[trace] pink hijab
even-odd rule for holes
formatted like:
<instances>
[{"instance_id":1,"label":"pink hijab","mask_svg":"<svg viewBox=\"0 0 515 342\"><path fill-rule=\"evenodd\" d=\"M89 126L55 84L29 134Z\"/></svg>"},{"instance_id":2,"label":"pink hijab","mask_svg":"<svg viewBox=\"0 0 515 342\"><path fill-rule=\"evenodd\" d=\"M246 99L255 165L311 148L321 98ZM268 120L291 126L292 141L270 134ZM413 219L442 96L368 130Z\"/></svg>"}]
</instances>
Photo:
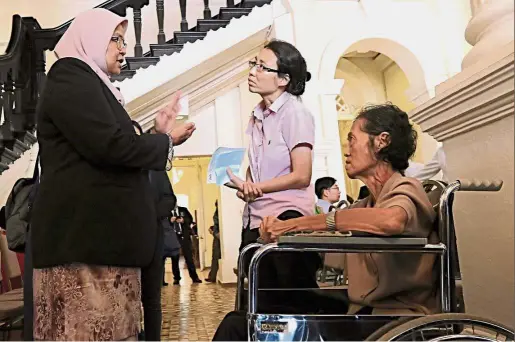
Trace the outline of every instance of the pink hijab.
<instances>
[{"instance_id":1,"label":"pink hijab","mask_svg":"<svg viewBox=\"0 0 515 342\"><path fill-rule=\"evenodd\" d=\"M105 9L96 8L84 12L78 15L73 21L54 49L57 58L61 58L70 57L78 59L86 63L101 79L107 86L122 105L126 104L120 90L118 90L110 81L107 69L106 56L107 48L114 31L119 24L123 24L127 28L127 20Z\"/></svg>"}]
</instances>

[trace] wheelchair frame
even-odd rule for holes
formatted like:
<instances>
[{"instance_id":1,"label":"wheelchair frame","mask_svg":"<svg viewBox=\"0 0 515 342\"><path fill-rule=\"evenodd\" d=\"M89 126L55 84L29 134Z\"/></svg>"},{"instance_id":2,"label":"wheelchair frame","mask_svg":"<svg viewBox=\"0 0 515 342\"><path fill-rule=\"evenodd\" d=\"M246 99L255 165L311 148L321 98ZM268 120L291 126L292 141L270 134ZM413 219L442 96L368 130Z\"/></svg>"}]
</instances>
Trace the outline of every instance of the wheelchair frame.
<instances>
[{"instance_id":1,"label":"wheelchair frame","mask_svg":"<svg viewBox=\"0 0 515 342\"><path fill-rule=\"evenodd\" d=\"M248 245L241 251L238 261L238 273L236 310L241 310L244 287L245 272L241 272L244 268L245 255L253 250L258 249L251 258L248 275L248 304L247 311L249 340L261 341L304 340L322 340L318 324L322 321L354 321L359 324L366 322L377 323L386 323L403 318L407 320L424 316L423 314L405 315L341 315L267 314L258 312L258 285L259 265L264 256L271 252L315 252L338 253L430 253L439 255L440 274L439 279L439 295L440 309L442 313L457 312L454 284L454 276L450 258L454 232L450 224L452 216L452 205L450 201L454 193L458 191L498 191L502 186L502 182L480 182L456 181L446 186L440 182L430 181L423 184L436 186L443 190L438 203L438 233L440 242L436 244L428 244L426 238L396 237L380 237L376 236L335 238L331 237L291 236L279 238L278 242L265 245L257 243Z\"/></svg>"}]
</instances>

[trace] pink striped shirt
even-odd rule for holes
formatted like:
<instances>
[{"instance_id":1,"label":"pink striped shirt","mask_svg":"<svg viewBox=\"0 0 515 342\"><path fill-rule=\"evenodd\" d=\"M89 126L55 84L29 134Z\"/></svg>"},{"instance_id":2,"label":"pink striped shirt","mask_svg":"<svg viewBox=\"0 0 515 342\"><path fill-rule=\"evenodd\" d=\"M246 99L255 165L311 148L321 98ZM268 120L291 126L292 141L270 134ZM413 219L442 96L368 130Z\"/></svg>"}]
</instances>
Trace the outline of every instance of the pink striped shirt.
<instances>
[{"instance_id":1,"label":"pink striped shirt","mask_svg":"<svg viewBox=\"0 0 515 342\"><path fill-rule=\"evenodd\" d=\"M304 143L314 146L315 133L314 120L313 116L301 101L291 94L285 92L266 110L263 102L256 106L250 119L246 133L250 135L249 158L252 177L255 183L265 181L291 173L291 159L290 152L298 145ZM266 194L256 200L246 205L243 217L243 227L247 227L250 219L250 229L258 228L264 217L269 216L277 216L287 210L295 210L304 215L314 215L315 202L313 186L311 185L306 188L285 190Z\"/></svg>"}]
</instances>

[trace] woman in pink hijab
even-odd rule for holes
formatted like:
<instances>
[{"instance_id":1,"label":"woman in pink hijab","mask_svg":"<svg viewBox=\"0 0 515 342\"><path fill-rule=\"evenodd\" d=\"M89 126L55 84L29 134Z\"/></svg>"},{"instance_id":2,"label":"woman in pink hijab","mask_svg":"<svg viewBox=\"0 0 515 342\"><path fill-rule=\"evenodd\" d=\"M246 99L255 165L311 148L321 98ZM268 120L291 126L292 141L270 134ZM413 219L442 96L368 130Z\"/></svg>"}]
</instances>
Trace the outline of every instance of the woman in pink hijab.
<instances>
[{"instance_id":1,"label":"woman in pink hijab","mask_svg":"<svg viewBox=\"0 0 515 342\"><path fill-rule=\"evenodd\" d=\"M120 73L126 50L125 36L127 24L125 19L103 9L93 9L77 16L54 49L58 59L49 71L45 88L38 105L37 122L42 174L32 214L31 231L33 240L34 286L34 339L39 340L118 340L135 339L141 327L141 268L149 265L154 255L157 238L157 224L154 200L148 186L148 173L144 170L164 170L166 163L173 158L173 146L181 144L190 137L195 128L193 124L176 125L175 119L179 109L177 94L166 108L158 113L155 123L156 134L136 135L131 120L124 108L123 96L110 82L109 76Z\"/></svg>"}]
</instances>

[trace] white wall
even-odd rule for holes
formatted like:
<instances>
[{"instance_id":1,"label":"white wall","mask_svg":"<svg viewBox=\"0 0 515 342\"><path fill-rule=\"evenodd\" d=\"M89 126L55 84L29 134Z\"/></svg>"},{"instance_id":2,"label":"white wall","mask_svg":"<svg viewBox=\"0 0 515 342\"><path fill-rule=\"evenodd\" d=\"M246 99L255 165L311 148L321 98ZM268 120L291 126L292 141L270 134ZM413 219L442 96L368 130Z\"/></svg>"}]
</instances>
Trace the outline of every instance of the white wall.
<instances>
[{"instance_id":1,"label":"white wall","mask_svg":"<svg viewBox=\"0 0 515 342\"><path fill-rule=\"evenodd\" d=\"M221 282L235 282L235 276L232 269L237 265L238 254L242 225L243 202L236 197L235 191L225 187L221 187L220 216L222 258L220 262L220 271L219 278ZM242 116L240 102L240 88L236 87L215 100L216 116L216 129L219 133L217 137L218 146L233 147L243 147L243 133L241 129L242 125L241 120Z\"/></svg>"},{"instance_id":2,"label":"white wall","mask_svg":"<svg viewBox=\"0 0 515 342\"><path fill-rule=\"evenodd\" d=\"M211 103L202 108L197 112L190 116L188 121L195 123L196 127L196 130L190 139L183 144L175 148L175 156L193 156L210 155L217 149L217 143L216 116L215 103Z\"/></svg>"}]
</instances>

